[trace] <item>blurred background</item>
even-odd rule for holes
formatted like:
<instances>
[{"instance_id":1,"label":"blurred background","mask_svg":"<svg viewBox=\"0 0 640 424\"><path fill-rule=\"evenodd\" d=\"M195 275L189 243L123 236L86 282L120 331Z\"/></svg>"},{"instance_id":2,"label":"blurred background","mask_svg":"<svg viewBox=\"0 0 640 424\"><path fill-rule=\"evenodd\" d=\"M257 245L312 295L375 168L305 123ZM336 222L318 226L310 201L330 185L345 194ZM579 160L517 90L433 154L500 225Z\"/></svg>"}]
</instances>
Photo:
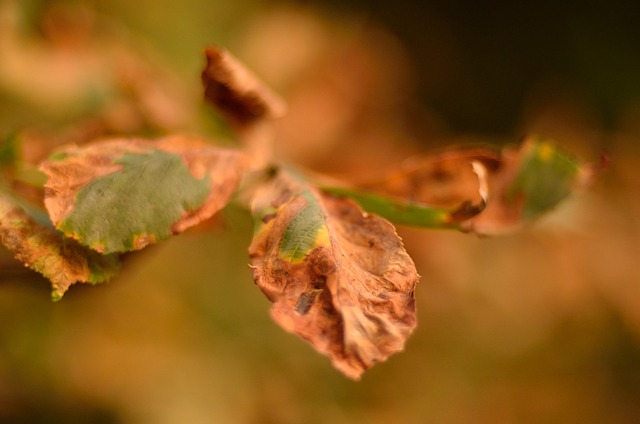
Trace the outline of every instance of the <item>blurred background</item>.
<instances>
[{"instance_id":1,"label":"blurred background","mask_svg":"<svg viewBox=\"0 0 640 424\"><path fill-rule=\"evenodd\" d=\"M346 379L302 341L282 331L268 318L269 303L251 281L246 252L252 233L250 215L231 204L214 222L127 258L121 276L100 287L73 286L60 303L51 303L49 282L27 271L0 248L0 423L333 423L637 423L640 416L640 98L640 7L631 1L523 2L457 0L333 1L182 0L90 0L84 1L0 0L0 138L18 133L25 161L37 162L59 144L125 134L152 136L175 132L201 133L223 144L232 144L230 131L202 101L200 79L205 45L225 46L285 97L290 111L278 126L277 147L281 158L346 179L375 173L411 155L462 143L510 144L531 131L549 137L584 161L595 162L604 151L612 164L592 187L572 197L549 216L516 234L482 239L453 232L398 229L422 276L416 295L419 325L404 351L367 372L359 384Z\"/></svg>"}]
</instances>

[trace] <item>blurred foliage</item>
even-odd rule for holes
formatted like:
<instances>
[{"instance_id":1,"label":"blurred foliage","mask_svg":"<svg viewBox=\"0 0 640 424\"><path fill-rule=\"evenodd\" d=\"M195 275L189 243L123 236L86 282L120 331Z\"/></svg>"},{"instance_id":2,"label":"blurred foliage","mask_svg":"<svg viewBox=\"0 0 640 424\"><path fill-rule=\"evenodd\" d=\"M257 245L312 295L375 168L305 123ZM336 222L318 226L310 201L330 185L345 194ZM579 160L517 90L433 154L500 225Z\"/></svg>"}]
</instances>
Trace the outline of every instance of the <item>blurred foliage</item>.
<instances>
[{"instance_id":1,"label":"blurred foliage","mask_svg":"<svg viewBox=\"0 0 640 424\"><path fill-rule=\"evenodd\" d=\"M554 214L519 234L482 240L456 233L406 230L401 234L422 276L416 296L420 324L405 351L367 373L359 384L348 381L303 343L280 330L268 317L268 302L252 283L245 252L251 238L251 219L246 211L230 206L214 225L190 232L127 259L121 276L102 287L76 287L58 304L50 303L48 282L28 272L5 251L0 250L0 421L15 423L208 423L445 423L636 422L640 412L640 272L636 264L640 241L640 61L636 7L632 2L528 3L454 1L342 2L336 6L278 2L189 0L184 2L104 0L78 1L0 0L0 138L20 132L24 160L37 162L59 143L80 142L105 134L155 134L183 130L219 136L224 127L201 106L200 72L204 47L212 42L226 46L273 85L289 102L289 114L280 125L282 156L315 169L351 178L380 171L410 154L447 144L510 141L528 131L545 135L584 158L594 159L606 146L612 166L590 192L574 197Z\"/></svg>"}]
</instances>

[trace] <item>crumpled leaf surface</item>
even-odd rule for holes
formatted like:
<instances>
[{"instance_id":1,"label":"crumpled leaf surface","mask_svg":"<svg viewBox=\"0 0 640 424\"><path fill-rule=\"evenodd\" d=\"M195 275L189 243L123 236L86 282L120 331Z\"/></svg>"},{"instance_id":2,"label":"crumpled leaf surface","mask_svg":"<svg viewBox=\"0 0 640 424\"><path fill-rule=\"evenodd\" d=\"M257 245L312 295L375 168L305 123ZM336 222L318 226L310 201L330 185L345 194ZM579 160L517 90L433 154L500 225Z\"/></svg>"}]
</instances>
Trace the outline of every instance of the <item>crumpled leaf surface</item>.
<instances>
[{"instance_id":1,"label":"crumpled leaf surface","mask_svg":"<svg viewBox=\"0 0 640 424\"><path fill-rule=\"evenodd\" d=\"M45 204L54 225L66 235L101 253L122 252L136 250L179 233L211 216L225 206L238 185L244 165L244 155L239 151L216 148L198 139L181 136L172 136L156 141L133 139L116 139L92 143L81 147L69 146L42 163L41 168L49 177L45 187Z\"/></svg>"},{"instance_id":2,"label":"crumpled leaf surface","mask_svg":"<svg viewBox=\"0 0 640 424\"><path fill-rule=\"evenodd\" d=\"M13 252L16 258L32 269L38 272L50 280L53 288L52 295L53 300L59 300L70 286L78 282L94 284L106 281L116 274L121 266L117 255L102 255L79 244L75 241L64 237L46 220L46 213L39 216L29 212L21 206L10 196L0 193L0 239L3 245Z\"/></svg>"},{"instance_id":3,"label":"crumpled leaf surface","mask_svg":"<svg viewBox=\"0 0 640 424\"><path fill-rule=\"evenodd\" d=\"M359 184L356 189L340 187L325 187L326 191L355 199L365 210L381 215L395 223L428 227L455 228L482 234L492 234L512 230L523 224L530 222L552 209L574 191L588 183L593 175L592 168L581 164L558 149L550 141L531 136L516 148L505 148L502 152L489 148L462 148L411 161L400 169L378 179Z\"/></svg>"},{"instance_id":4,"label":"crumpled leaf surface","mask_svg":"<svg viewBox=\"0 0 640 424\"><path fill-rule=\"evenodd\" d=\"M283 100L263 83L227 51L211 47L205 50L207 64L201 75L205 91L205 99L216 107L229 119L235 124L242 127L263 119L280 118L285 112L285 105Z\"/></svg>"},{"instance_id":5,"label":"crumpled leaf surface","mask_svg":"<svg viewBox=\"0 0 640 424\"><path fill-rule=\"evenodd\" d=\"M365 214L353 200L330 195L281 173L257 194L252 208L257 224L254 239L249 249L254 280L273 304L271 311L273 317L278 324L308 341L320 352L329 356L334 366L350 378L358 379L365 370L401 350L416 324L414 300L414 289L419 278L414 265L391 224L377 216Z\"/></svg>"}]
</instances>

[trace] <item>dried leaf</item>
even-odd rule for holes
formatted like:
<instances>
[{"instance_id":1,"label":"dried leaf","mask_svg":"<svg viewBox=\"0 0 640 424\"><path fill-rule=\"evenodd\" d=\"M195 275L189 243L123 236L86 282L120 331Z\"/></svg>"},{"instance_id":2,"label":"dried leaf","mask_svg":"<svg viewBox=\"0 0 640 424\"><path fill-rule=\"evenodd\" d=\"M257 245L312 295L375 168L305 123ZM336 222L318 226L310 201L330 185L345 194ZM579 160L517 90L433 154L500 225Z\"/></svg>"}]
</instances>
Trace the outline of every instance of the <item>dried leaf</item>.
<instances>
[{"instance_id":1,"label":"dried leaf","mask_svg":"<svg viewBox=\"0 0 640 424\"><path fill-rule=\"evenodd\" d=\"M272 315L278 324L308 341L320 352L329 356L334 366L350 378L358 379L365 370L401 350L416 324L414 301L414 289L419 277L393 226L381 218L364 213L352 200L332 196L280 173L257 195L253 207L257 223L257 231L249 250L254 280L273 304Z\"/></svg>"},{"instance_id":2,"label":"dried leaf","mask_svg":"<svg viewBox=\"0 0 640 424\"><path fill-rule=\"evenodd\" d=\"M366 210L377 214L399 224L435 228L458 228L460 223L478 214L484 210L487 200L487 170L498 166L498 153L490 149L473 148L469 149L458 149L431 156L409 160L400 169L380 178L359 184L354 188L325 186L324 191L354 199Z\"/></svg>"},{"instance_id":3,"label":"dried leaf","mask_svg":"<svg viewBox=\"0 0 640 424\"><path fill-rule=\"evenodd\" d=\"M202 73L202 80L205 90L205 99L215 106L237 126L243 127L260 120L281 117L285 111L284 102L236 59L226 51L212 47L205 50L207 62L206 67Z\"/></svg>"},{"instance_id":4,"label":"dried leaf","mask_svg":"<svg viewBox=\"0 0 640 424\"><path fill-rule=\"evenodd\" d=\"M496 169L499 165L499 152L493 149L477 147L478 148L460 148L447 151L434 155L410 160L403 164L400 170L391 173L379 179L359 184L359 188L388 196L443 209L456 208L466 202L477 205L481 204L486 200L482 191L483 180L473 163L481 164L486 169Z\"/></svg>"},{"instance_id":5,"label":"dried leaf","mask_svg":"<svg viewBox=\"0 0 640 424\"><path fill-rule=\"evenodd\" d=\"M211 216L226 205L238 184L244 167L244 156L238 151L215 148L200 140L179 136L162 138L156 142L137 139L117 139L98 142L80 147L70 146L56 154L40 166L49 178L45 186L45 205L55 226L66 235L99 252L106 253L136 250L179 233Z\"/></svg>"},{"instance_id":6,"label":"dried leaf","mask_svg":"<svg viewBox=\"0 0 640 424\"><path fill-rule=\"evenodd\" d=\"M21 206L10 196L0 193L0 240L15 256L19 260L29 267L51 280L53 288L52 295L53 300L59 300L71 285L77 282L96 284L106 281L118 272L120 265L119 258L115 255L102 255L78 244L73 240L65 238L49 224L46 214L37 215Z\"/></svg>"},{"instance_id":7,"label":"dried leaf","mask_svg":"<svg viewBox=\"0 0 640 424\"><path fill-rule=\"evenodd\" d=\"M553 146L549 141L531 136L517 148L508 148L501 152L487 148L474 148L458 149L413 161L387 176L360 185L356 188L324 187L326 191L354 199L366 210L380 215L396 223L426 227L455 228L482 234L490 234L511 230L538 217L552 209L573 191L591 179L591 168L582 166L575 160Z\"/></svg>"}]
</instances>

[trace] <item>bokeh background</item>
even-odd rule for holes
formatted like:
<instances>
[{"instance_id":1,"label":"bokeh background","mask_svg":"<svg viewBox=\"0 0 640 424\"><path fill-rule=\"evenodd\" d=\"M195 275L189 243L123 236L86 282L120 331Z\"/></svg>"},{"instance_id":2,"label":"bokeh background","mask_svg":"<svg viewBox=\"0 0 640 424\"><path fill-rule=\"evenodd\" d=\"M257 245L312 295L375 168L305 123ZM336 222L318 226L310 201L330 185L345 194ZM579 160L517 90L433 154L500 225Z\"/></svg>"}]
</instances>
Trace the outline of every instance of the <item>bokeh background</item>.
<instances>
[{"instance_id":1,"label":"bokeh background","mask_svg":"<svg viewBox=\"0 0 640 424\"><path fill-rule=\"evenodd\" d=\"M203 105L199 78L205 45L224 45L287 99L290 113L278 126L279 157L347 180L375 173L411 155L465 142L506 144L532 132L547 136L585 161L596 162L605 151L611 165L588 190L576 194L549 216L515 234L483 239L451 232L398 229L422 276L416 295L419 324L405 351L367 372L360 383L347 380L303 342L279 329L268 317L269 304L251 281L246 250L251 238L251 218L243 208L232 204L210 224L128 257L120 276L100 287L74 286L58 304L50 301L48 282L25 269L0 249L0 423L266 423L636 423L640 418L640 37L640 8L631 1L523 2L457 0L302 2L242 0L137 0L48 1L42 0L0 0L0 137L20 133L26 161L37 161L58 144L120 134L153 135L190 131L229 145L233 136L211 109Z\"/></svg>"}]
</instances>

